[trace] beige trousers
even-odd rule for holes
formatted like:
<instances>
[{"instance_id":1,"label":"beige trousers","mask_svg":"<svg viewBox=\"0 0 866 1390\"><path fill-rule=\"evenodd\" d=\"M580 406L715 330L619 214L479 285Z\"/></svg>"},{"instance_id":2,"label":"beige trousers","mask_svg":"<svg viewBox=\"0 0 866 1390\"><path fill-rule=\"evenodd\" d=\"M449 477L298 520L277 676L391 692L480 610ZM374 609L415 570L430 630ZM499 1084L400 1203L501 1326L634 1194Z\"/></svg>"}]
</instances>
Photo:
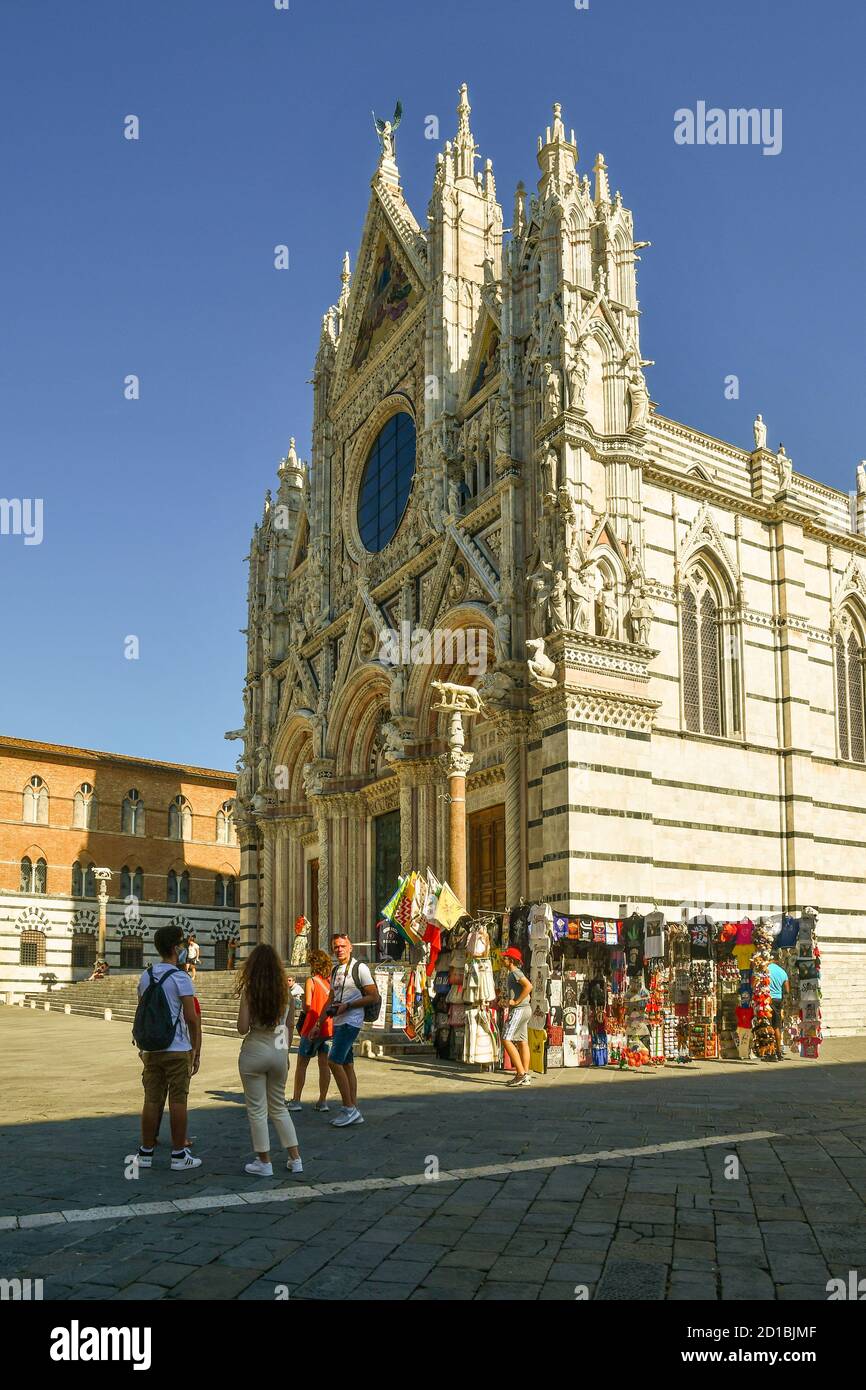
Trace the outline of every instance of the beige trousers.
<instances>
[{"instance_id":1,"label":"beige trousers","mask_svg":"<svg viewBox=\"0 0 866 1390\"><path fill-rule=\"evenodd\" d=\"M281 1146L287 1149L298 1146L294 1125L286 1107L285 1094L288 1071L288 1049L275 1046L279 1037L285 1037L285 1030L253 1030L244 1038L239 1057L239 1071L242 1080L253 1148L258 1153L269 1152L271 1147L269 1138L268 1119L274 1124Z\"/></svg>"}]
</instances>

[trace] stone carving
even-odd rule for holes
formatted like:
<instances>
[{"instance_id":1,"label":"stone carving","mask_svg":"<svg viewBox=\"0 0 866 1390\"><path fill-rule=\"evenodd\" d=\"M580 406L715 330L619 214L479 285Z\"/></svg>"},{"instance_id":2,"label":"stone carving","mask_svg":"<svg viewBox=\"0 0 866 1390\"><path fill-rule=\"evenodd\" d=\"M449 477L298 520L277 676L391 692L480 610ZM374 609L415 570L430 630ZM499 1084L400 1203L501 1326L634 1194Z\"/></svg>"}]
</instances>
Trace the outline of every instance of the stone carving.
<instances>
[{"instance_id":1,"label":"stone carving","mask_svg":"<svg viewBox=\"0 0 866 1390\"><path fill-rule=\"evenodd\" d=\"M554 369L550 361L545 361L543 369L543 383L544 419L549 420L555 418L561 413L561 386L558 372Z\"/></svg>"},{"instance_id":2,"label":"stone carving","mask_svg":"<svg viewBox=\"0 0 866 1390\"><path fill-rule=\"evenodd\" d=\"M792 460L787 456L784 445L780 443L778 452L776 456L776 464L779 487L779 495L784 494L788 489L791 483L792 478L793 466Z\"/></svg>"},{"instance_id":3,"label":"stone carving","mask_svg":"<svg viewBox=\"0 0 866 1390\"><path fill-rule=\"evenodd\" d=\"M569 567L567 583L568 625L571 630L579 632L589 632L591 623L591 607L593 590L588 578L585 567Z\"/></svg>"},{"instance_id":4,"label":"stone carving","mask_svg":"<svg viewBox=\"0 0 866 1390\"><path fill-rule=\"evenodd\" d=\"M246 755L242 754L236 761L237 778L236 783L236 794L239 801L247 803L252 793L252 770L247 762Z\"/></svg>"},{"instance_id":5,"label":"stone carving","mask_svg":"<svg viewBox=\"0 0 866 1390\"><path fill-rule=\"evenodd\" d=\"M514 691L514 682L504 671L494 670L486 673L479 682L478 690L484 703L489 706L502 708L508 704Z\"/></svg>"},{"instance_id":6,"label":"stone carving","mask_svg":"<svg viewBox=\"0 0 866 1390\"><path fill-rule=\"evenodd\" d=\"M497 456L509 456L511 452L511 413L507 402L504 398L500 397L495 416L495 450Z\"/></svg>"},{"instance_id":7,"label":"stone carving","mask_svg":"<svg viewBox=\"0 0 866 1390\"><path fill-rule=\"evenodd\" d=\"M554 445L547 444L540 450L540 465L543 497L555 496L558 488L558 477L559 455Z\"/></svg>"},{"instance_id":8,"label":"stone carving","mask_svg":"<svg viewBox=\"0 0 866 1390\"><path fill-rule=\"evenodd\" d=\"M542 565L542 570L533 575L529 580L530 592L530 626L536 638L543 639L549 631L549 603L552 585L548 582L547 573L550 567Z\"/></svg>"},{"instance_id":9,"label":"stone carving","mask_svg":"<svg viewBox=\"0 0 866 1390\"><path fill-rule=\"evenodd\" d=\"M856 471L856 489L858 497L866 495L866 459L858 463Z\"/></svg>"},{"instance_id":10,"label":"stone carving","mask_svg":"<svg viewBox=\"0 0 866 1390\"><path fill-rule=\"evenodd\" d=\"M454 606L460 603L465 597L468 585L468 569L463 561L457 560L452 566L451 572L446 593L446 599L449 606Z\"/></svg>"},{"instance_id":11,"label":"stone carving","mask_svg":"<svg viewBox=\"0 0 866 1390\"><path fill-rule=\"evenodd\" d=\"M630 415L628 429L645 428L649 413L649 398L643 374L637 359L633 359L628 374L628 386L630 401Z\"/></svg>"},{"instance_id":12,"label":"stone carving","mask_svg":"<svg viewBox=\"0 0 866 1390\"><path fill-rule=\"evenodd\" d=\"M585 334L574 351L566 370L570 407L574 409L583 409L591 364L589 341L589 335Z\"/></svg>"},{"instance_id":13,"label":"stone carving","mask_svg":"<svg viewBox=\"0 0 866 1390\"><path fill-rule=\"evenodd\" d=\"M753 427L755 447L756 450L762 450L766 449L767 435L767 428L761 414L758 413L754 422Z\"/></svg>"},{"instance_id":14,"label":"stone carving","mask_svg":"<svg viewBox=\"0 0 866 1390\"><path fill-rule=\"evenodd\" d=\"M548 604L548 611L549 631L554 632L565 631L569 626L569 621L566 580L562 570L557 568L550 590Z\"/></svg>"},{"instance_id":15,"label":"stone carving","mask_svg":"<svg viewBox=\"0 0 866 1390\"><path fill-rule=\"evenodd\" d=\"M632 637L635 642L645 645L649 645L654 609L643 585L640 581L636 581L632 586L629 597L629 614L631 623Z\"/></svg>"},{"instance_id":16,"label":"stone carving","mask_svg":"<svg viewBox=\"0 0 866 1390\"><path fill-rule=\"evenodd\" d=\"M392 120L382 120L376 117L375 112L372 113L375 128L380 141L382 159L394 161L395 157L395 133L402 119L402 103L398 100L395 107L395 111Z\"/></svg>"},{"instance_id":17,"label":"stone carving","mask_svg":"<svg viewBox=\"0 0 866 1390\"><path fill-rule=\"evenodd\" d=\"M598 629L599 635L609 638L616 638L618 634L619 619L616 592L613 580L608 577L603 580L596 602L598 621Z\"/></svg>"},{"instance_id":18,"label":"stone carving","mask_svg":"<svg viewBox=\"0 0 866 1390\"><path fill-rule=\"evenodd\" d=\"M526 646L528 654L527 663L530 680L536 686L547 689L555 687L557 683L554 677L555 673L555 665L546 654L544 638L539 637L534 639L527 639Z\"/></svg>"},{"instance_id":19,"label":"stone carving","mask_svg":"<svg viewBox=\"0 0 866 1390\"><path fill-rule=\"evenodd\" d=\"M256 754L257 788L261 790L270 786L270 750L267 742L263 742L257 749Z\"/></svg>"},{"instance_id":20,"label":"stone carving","mask_svg":"<svg viewBox=\"0 0 866 1390\"><path fill-rule=\"evenodd\" d=\"M497 664L511 660L511 589L503 588L500 601L496 608L496 616L494 622L494 650Z\"/></svg>"},{"instance_id":21,"label":"stone carving","mask_svg":"<svg viewBox=\"0 0 866 1390\"><path fill-rule=\"evenodd\" d=\"M398 666L394 670L391 677L389 696L389 705L392 718L400 718L404 713L404 704L406 685L406 677L403 668Z\"/></svg>"}]
</instances>

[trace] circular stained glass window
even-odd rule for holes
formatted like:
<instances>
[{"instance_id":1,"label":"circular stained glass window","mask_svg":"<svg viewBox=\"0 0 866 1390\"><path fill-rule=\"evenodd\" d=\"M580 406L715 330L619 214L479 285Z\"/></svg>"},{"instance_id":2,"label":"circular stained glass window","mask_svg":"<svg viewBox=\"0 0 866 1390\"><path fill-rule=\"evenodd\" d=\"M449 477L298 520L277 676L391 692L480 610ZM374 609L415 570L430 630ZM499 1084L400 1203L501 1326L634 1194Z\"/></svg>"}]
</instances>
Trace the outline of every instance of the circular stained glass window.
<instances>
[{"instance_id":1,"label":"circular stained glass window","mask_svg":"<svg viewBox=\"0 0 866 1390\"><path fill-rule=\"evenodd\" d=\"M395 534L407 503L415 470L416 432L413 419L406 411L391 416L379 433L371 448L364 468L358 500L358 524L361 540L368 551L381 551Z\"/></svg>"}]
</instances>

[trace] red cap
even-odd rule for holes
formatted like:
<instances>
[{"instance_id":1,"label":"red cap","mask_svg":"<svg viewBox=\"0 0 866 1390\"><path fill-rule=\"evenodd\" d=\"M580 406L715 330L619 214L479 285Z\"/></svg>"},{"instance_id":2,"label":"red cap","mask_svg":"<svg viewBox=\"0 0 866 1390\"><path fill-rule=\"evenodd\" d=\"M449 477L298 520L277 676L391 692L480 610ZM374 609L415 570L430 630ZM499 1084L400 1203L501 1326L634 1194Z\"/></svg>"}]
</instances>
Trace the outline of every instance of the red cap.
<instances>
[{"instance_id":1,"label":"red cap","mask_svg":"<svg viewBox=\"0 0 866 1390\"><path fill-rule=\"evenodd\" d=\"M522 964L523 959L521 951L515 947L510 947L505 950L502 953L503 958L512 960L520 964Z\"/></svg>"}]
</instances>

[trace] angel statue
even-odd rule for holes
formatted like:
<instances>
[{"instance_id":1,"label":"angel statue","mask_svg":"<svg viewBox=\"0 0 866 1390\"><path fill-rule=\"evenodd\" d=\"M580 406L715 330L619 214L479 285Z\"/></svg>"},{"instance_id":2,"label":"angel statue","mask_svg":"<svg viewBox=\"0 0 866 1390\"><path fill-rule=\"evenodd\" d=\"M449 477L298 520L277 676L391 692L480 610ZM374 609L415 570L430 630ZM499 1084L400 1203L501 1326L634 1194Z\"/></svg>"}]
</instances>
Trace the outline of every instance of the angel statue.
<instances>
[{"instance_id":1,"label":"angel statue","mask_svg":"<svg viewBox=\"0 0 866 1390\"><path fill-rule=\"evenodd\" d=\"M402 104L399 99L396 104L393 119L389 121L377 118L375 112L371 112L382 149L382 159L395 160L395 143L394 136L402 118Z\"/></svg>"}]
</instances>

